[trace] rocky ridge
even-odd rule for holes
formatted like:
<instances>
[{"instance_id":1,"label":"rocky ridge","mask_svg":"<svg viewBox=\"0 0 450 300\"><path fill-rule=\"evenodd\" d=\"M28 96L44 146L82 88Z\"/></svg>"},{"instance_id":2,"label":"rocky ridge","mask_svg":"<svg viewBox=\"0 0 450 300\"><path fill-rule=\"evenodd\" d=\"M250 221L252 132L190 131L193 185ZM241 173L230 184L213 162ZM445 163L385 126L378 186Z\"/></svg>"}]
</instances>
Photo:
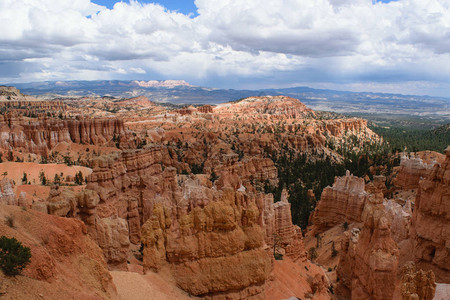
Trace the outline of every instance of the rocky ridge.
<instances>
[{"instance_id":1,"label":"rocky ridge","mask_svg":"<svg viewBox=\"0 0 450 300\"><path fill-rule=\"evenodd\" d=\"M411 236L414 242L414 253L416 258L420 263L420 267L430 268L434 271L437 279L441 282L450 283L450 244L448 238L450 234L450 207L449 203L450 169L450 146L445 151L446 156L445 160L441 165L435 164L430 174L419 182L419 187L415 203L415 207L412 220Z\"/></svg>"},{"instance_id":2,"label":"rocky ridge","mask_svg":"<svg viewBox=\"0 0 450 300\"><path fill-rule=\"evenodd\" d=\"M399 258L399 250L397 245L391 237L390 226L389 221L384 211L383 202L383 197L381 192L370 193L367 204L364 208L362 219L364 223L362 230L353 229L351 233L347 232L347 237L343 242L341 246L342 251L341 258L337 270L337 275L339 279L336 289L338 294L341 299L392 299L394 294Z\"/></svg>"},{"instance_id":3,"label":"rocky ridge","mask_svg":"<svg viewBox=\"0 0 450 300\"><path fill-rule=\"evenodd\" d=\"M344 222L350 223L355 222L361 222L362 213L369 195L365 190L365 184L364 179L351 175L348 171L345 177L336 177L332 187L327 187L323 190L321 198L317 204L311 218L311 222L314 226L313 232L322 232Z\"/></svg>"},{"instance_id":4,"label":"rocky ridge","mask_svg":"<svg viewBox=\"0 0 450 300\"><path fill-rule=\"evenodd\" d=\"M24 270L24 276L18 276L14 278L4 276L0 271L0 291L6 299L33 299L37 297L48 299L60 299L70 295L76 298L93 297L97 299L118 299L116 289L113 283L101 250L93 240L87 234L85 225L79 220L68 218L61 218L30 210L25 210L16 206L0 204L0 217L2 221L6 216L13 219L13 227L7 226L4 222L0 222L0 232L7 237L14 237L25 246L30 247L32 256L30 265Z\"/></svg>"}]
</instances>

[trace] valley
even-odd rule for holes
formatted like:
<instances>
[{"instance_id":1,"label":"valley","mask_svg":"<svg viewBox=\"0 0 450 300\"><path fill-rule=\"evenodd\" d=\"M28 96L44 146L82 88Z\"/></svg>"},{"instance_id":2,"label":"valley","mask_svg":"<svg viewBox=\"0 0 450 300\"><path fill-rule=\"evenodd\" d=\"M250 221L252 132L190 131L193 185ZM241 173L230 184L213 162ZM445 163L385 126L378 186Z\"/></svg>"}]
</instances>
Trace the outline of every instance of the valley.
<instances>
[{"instance_id":1,"label":"valley","mask_svg":"<svg viewBox=\"0 0 450 300\"><path fill-rule=\"evenodd\" d=\"M145 294L161 299L182 298L229 299L398 299L444 299L450 290L449 231L450 140L445 99L419 97L417 101L427 107L422 116L401 118L394 115L383 116L375 99L368 110L365 101L353 100L356 115L344 114L338 105L348 106L348 102L333 101L333 113L315 109L323 104L309 98L314 91L287 90L267 95L226 94L233 99L195 101L196 105L178 105L172 100L178 92L187 100L186 92L205 93L204 89L195 88L184 82L116 83L78 83L79 91L75 93L71 85L33 85L33 97L13 87L0 87L0 135L1 171L0 217L14 222L0 222L0 234L16 238L31 249L31 262L22 275L12 278L0 273L0 293L8 299L27 297L32 293L46 299L59 299L63 294L100 299L122 299ZM129 87L167 93L169 98L131 94ZM402 98L383 106L408 115L409 109L402 106ZM373 108L378 114L368 115Z\"/></svg>"}]
</instances>

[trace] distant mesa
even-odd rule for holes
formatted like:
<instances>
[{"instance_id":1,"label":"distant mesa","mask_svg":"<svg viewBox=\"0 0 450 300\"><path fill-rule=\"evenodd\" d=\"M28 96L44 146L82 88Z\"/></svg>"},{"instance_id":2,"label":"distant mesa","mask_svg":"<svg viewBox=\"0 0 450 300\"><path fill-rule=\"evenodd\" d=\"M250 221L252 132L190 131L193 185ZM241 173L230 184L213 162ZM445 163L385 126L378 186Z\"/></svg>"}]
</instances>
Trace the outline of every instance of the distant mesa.
<instances>
[{"instance_id":1,"label":"distant mesa","mask_svg":"<svg viewBox=\"0 0 450 300\"><path fill-rule=\"evenodd\" d=\"M172 88L182 86L186 86L191 87L191 85L187 82L183 80L167 80L163 81L151 80L149 81L134 81L138 86L146 88L153 87L161 87Z\"/></svg>"}]
</instances>

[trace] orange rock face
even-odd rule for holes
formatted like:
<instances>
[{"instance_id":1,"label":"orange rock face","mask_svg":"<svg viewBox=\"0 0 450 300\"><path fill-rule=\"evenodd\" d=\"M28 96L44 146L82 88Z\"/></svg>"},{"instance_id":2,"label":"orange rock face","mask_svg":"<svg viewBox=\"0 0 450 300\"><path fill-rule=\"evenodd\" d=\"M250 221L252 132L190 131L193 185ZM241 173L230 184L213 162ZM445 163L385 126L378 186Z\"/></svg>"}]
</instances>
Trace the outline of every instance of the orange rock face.
<instances>
[{"instance_id":1,"label":"orange rock face","mask_svg":"<svg viewBox=\"0 0 450 300\"><path fill-rule=\"evenodd\" d=\"M18 205L18 203L14 190L14 185L13 181L7 178L3 178L0 182L0 202L1 204L10 205Z\"/></svg>"},{"instance_id":2,"label":"orange rock face","mask_svg":"<svg viewBox=\"0 0 450 300\"><path fill-rule=\"evenodd\" d=\"M427 178L420 181L419 188L415 202L415 207L413 215L411 235L415 243L414 248L415 257L420 263L421 269L427 269L431 268L435 273L438 282L450 283L450 246L449 242L450 228L450 146L446 150L446 160L440 165L435 165Z\"/></svg>"},{"instance_id":3,"label":"orange rock face","mask_svg":"<svg viewBox=\"0 0 450 300\"><path fill-rule=\"evenodd\" d=\"M322 232L338 224L343 223L361 222L361 216L365 205L368 198L368 194L365 190L365 186L364 179L351 175L347 172L346 176L342 177L336 177L332 187L326 187L323 191L320 201L317 203L316 208L312 216L312 222L315 232Z\"/></svg>"},{"instance_id":4,"label":"orange rock face","mask_svg":"<svg viewBox=\"0 0 450 300\"><path fill-rule=\"evenodd\" d=\"M280 247L285 250L285 255L295 261L299 260L304 261L306 260L306 253L305 248L303 243L303 239L302 235L301 228L297 226L292 224L291 209L291 204L287 200L287 195L284 189L280 201L275 203L274 202L273 206L275 214L275 228L277 243L280 245L274 245ZM274 246L269 239L268 244Z\"/></svg>"},{"instance_id":5,"label":"orange rock face","mask_svg":"<svg viewBox=\"0 0 450 300\"><path fill-rule=\"evenodd\" d=\"M392 299L394 293L399 257L399 251L397 245L391 237L390 230L390 225L384 211L382 193L380 192L376 194L371 194L365 207L362 216L364 223L363 229L360 231L355 227L350 234L347 231L347 237L343 242L341 246L341 257L337 271L337 275L339 279L336 290L338 296L342 299Z\"/></svg>"},{"instance_id":6,"label":"orange rock face","mask_svg":"<svg viewBox=\"0 0 450 300\"><path fill-rule=\"evenodd\" d=\"M124 145L126 146L128 135L126 131L122 120L114 119L107 119L66 120L40 120L32 119L28 121L17 119L7 119L0 123L0 147L4 149L22 149L30 153L46 154L60 142L99 145L105 145L110 142L113 147L113 138L120 136Z\"/></svg>"},{"instance_id":7,"label":"orange rock face","mask_svg":"<svg viewBox=\"0 0 450 300\"><path fill-rule=\"evenodd\" d=\"M101 251L97 245L88 235L84 224L80 220L65 218L61 218L33 211L25 211L16 206L8 206L0 204L0 218L4 219L7 215L14 219L14 227L8 227L4 222L0 222L0 233L8 237L14 237L25 246L30 247L32 256L31 262L23 271L24 276L19 276L13 279L6 277L0 272L4 297L12 299L32 299L39 295L46 299L61 299L70 295L75 298L117 299L116 290Z\"/></svg>"},{"instance_id":8,"label":"orange rock face","mask_svg":"<svg viewBox=\"0 0 450 300\"><path fill-rule=\"evenodd\" d=\"M401 292L403 300L415 299L432 300L434 297L436 290L436 286L434 273L430 270L426 272L422 270L417 270L415 264L411 261L406 263L402 269Z\"/></svg>"},{"instance_id":9,"label":"orange rock face","mask_svg":"<svg viewBox=\"0 0 450 300\"><path fill-rule=\"evenodd\" d=\"M212 201L206 202L194 201L188 211L178 210L178 215L173 215L175 209L161 205L154 206L152 216L142 228L142 237L144 244L144 268L158 270L164 265L170 265L177 283L183 289L194 295L223 299L243 299L254 297L264 298L264 284L272 270L273 247L294 260L307 260L299 227L293 225L291 219L290 205L286 200L273 204L273 197L239 191L228 186L219 191L212 191ZM192 185L190 189L191 196L195 191ZM208 189L203 188L203 194L207 194ZM193 198L200 198L198 194Z\"/></svg>"},{"instance_id":10,"label":"orange rock face","mask_svg":"<svg viewBox=\"0 0 450 300\"><path fill-rule=\"evenodd\" d=\"M226 293L230 297L242 299L263 293L262 286L272 270L270 254L264 250L265 236L260 210L257 204L255 195L247 195L240 192L236 192L231 188L226 188L216 194L217 200L210 203L203 207L192 207L190 211L173 216L171 207L156 205L153 209L153 217L144 224L142 231L142 238L145 246L144 255L144 268L157 270L164 264L170 264L178 285L183 289L194 295L207 296L218 296Z\"/></svg>"},{"instance_id":11,"label":"orange rock face","mask_svg":"<svg viewBox=\"0 0 450 300\"><path fill-rule=\"evenodd\" d=\"M409 157L405 155L401 158L400 168L394 182L395 185L403 189L417 189L421 179L427 177L430 173L432 169L433 165L439 162L443 162L444 158L442 154L434 152L429 153L425 152L414 153Z\"/></svg>"}]
</instances>

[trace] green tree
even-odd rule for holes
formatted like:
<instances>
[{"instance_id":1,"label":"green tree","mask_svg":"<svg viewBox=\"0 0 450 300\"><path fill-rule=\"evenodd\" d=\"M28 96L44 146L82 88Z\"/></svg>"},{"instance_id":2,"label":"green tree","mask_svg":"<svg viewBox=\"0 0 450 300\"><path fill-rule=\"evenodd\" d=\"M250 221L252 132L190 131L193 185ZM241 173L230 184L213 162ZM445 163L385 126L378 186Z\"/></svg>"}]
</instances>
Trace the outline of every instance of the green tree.
<instances>
[{"instance_id":1,"label":"green tree","mask_svg":"<svg viewBox=\"0 0 450 300\"><path fill-rule=\"evenodd\" d=\"M83 175L81 171L80 171L76 173L74 179L75 184L80 185L84 184L83 183Z\"/></svg>"},{"instance_id":2,"label":"green tree","mask_svg":"<svg viewBox=\"0 0 450 300\"><path fill-rule=\"evenodd\" d=\"M8 151L7 160L9 161L13 161L14 159L14 158L13 154L11 150Z\"/></svg>"},{"instance_id":3,"label":"green tree","mask_svg":"<svg viewBox=\"0 0 450 300\"><path fill-rule=\"evenodd\" d=\"M61 183L61 179L59 175L57 174L55 174L53 182L55 183L53 184L60 185Z\"/></svg>"},{"instance_id":4,"label":"green tree","mask_svg":"<svg viewBox=\"0 0 450 300\"><path fill-rule=\"evenodd\" d=\"M210 177L210 181L214 183L218 178L218 177L214 171L213 170Z\"/></svg>"},{"instance_id":5,"label":"green tree","mask_svg":"<svg viewBox=\"0 0 450 300\"><path fill-rule=\"evenodd\" d=\"M332 243L331 256L334 257L338 254L338 252L335 247L335 242L333 241Z\"/></svg>"},{"instance_id":6,"label":"green tree","mask_svg":"<svg viewBox=\"0 0 450 300\"><path fill-rule=\"evenodd\" d=\"M30 262L31 254L30 248L23 246L17 239L13 238L8 238L3 235L0 239L0 267L6 275L10 276L14 276L19 274Z\"/></svg>"},{"instance_id":7,"label":"green tree","mask_svg":"<svg viewBox=\"0 0 450 300\"><path fill-rule=\"evenodd\" d=\"M27 174L28 173L23 172L22 183L23 184L27 184L28 183Z\"/></svg>"},{"instance_id":8,"label":"green tree","mask_svg":"<svg viewBox=\"0 0 450 300\"><path fill-rule=\"evenodd\" d=\"M40 179L42 185L46 185L47 183L47 181L44 171L41 171L39 175L39 179Z\"/></svg>"}]
</instances>

